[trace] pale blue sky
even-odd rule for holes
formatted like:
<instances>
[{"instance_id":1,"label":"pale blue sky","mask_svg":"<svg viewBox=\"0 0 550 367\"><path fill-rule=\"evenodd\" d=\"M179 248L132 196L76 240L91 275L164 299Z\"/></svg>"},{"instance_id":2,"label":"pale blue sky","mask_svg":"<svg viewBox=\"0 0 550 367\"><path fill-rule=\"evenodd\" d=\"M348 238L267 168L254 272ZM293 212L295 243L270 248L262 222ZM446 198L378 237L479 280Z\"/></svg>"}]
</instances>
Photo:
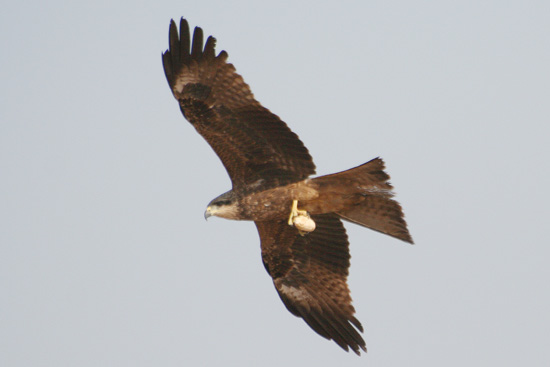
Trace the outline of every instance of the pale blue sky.
<instances>
[{"instance_id":1,"label":"pale blue sky","mask_svg":"<svg viewBox=\"0 0 550 367\"><path fill-rule=\"evenodd\" d=\"M550 364L549 208L550 36L548 1L444 1L360 1L316 2L200 1L110 2L30 1L5 4L0 15L0 304L0 366L279 366L283 364L326 366L546 366ZM359 359L320 337L285 310L261 262L258 236L254 224L202 218L206 203L231 187L217 156L182 116L167 86L161 63L170 19L184 16L218 38L218 51L224 48L261 103L284 119L309 148L321 175L347 169L381 155L385 160L416 243L415 247L347 223L351 243L352 265L349 281L358 317L364 325L368 352Z\"/></svg>"}]
</instances>

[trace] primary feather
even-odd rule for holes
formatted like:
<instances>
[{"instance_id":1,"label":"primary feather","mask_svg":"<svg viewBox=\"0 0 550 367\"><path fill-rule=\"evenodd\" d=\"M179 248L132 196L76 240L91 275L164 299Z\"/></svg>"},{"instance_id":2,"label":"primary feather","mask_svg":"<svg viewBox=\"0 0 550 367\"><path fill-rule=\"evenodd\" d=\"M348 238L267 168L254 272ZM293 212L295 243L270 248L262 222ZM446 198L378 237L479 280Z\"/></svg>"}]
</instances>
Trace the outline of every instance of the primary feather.
<instances>
[{"instance_id":1,"label":"primary feather","mask_svg":"<svg viewBox=\"0 0 550 367\"><path fill-rule=\"evenodd\" d=\"M191 46L189 27L186 19L181 19L179 33L175 21L171 22L169 34L170 48L163 55L163 64L167 80L184 116L209 143L221 160L231 178L234 190L253 191L279 186L304 179L315 172L315 166L311 157L304 145L282 120L256 101L249 87L231 64L227 63L227 54L224 50L215 56L215 39L209 36L203 48L203 33L201 28L195 27Z\"/></svg>"}]
</instances>

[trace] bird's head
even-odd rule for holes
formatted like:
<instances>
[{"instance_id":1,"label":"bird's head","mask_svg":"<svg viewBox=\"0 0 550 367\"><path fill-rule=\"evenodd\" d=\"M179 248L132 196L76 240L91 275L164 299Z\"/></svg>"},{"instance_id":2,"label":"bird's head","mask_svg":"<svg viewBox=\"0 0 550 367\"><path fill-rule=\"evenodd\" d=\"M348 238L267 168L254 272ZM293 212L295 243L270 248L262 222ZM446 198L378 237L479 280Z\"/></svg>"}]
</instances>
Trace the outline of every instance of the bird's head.
<instances>
[{"instance_id":1,"label":"bird's head","mask_svg":"<svg viewBox=\"0 0 550 367\"><path fill-rule=\"evenodd\" d=\"M239 219L239 203L237 198L231 190L219 196L211 201L208 205L204 214L206 220L211 216L216 216L228 219Z\"/></svg>"}]
</instances>

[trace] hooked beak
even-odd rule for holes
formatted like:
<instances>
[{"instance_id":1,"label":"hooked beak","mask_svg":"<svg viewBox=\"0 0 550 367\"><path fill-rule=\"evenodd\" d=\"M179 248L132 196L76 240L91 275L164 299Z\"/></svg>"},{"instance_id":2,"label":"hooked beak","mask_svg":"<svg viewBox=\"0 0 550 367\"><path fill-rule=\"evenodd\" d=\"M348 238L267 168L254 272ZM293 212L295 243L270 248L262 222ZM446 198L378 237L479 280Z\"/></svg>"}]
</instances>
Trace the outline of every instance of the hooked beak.
<instances>
[{"instance_id":1,"label":"hooked beak","mask_svg":"<svg viewBox=\"0 0 550 367\"><path fill-rule=\"evenodd\" d=\"M210 206L208 206L205 211L204 214L205 220L206 220L211 216L212 216L211 210Z\"/></svg>"}]
</instances>

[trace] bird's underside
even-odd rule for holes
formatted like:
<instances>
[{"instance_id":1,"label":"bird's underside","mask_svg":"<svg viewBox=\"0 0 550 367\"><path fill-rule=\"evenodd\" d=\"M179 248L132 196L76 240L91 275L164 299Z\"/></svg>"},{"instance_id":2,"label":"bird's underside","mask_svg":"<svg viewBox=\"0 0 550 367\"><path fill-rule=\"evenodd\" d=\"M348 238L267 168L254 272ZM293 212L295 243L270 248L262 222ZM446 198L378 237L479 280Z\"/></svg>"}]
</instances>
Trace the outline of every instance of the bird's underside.
<instances>
[{"instance_id":1,"label":"bird's underside","mask_svg":"<svg viewBox=\"0 0 550 367\"><path fill-rule=\"evenodd\" d=\"M349 243L341 219L349 221L413 244L400 206L393 198L392 188L382 160L377 158L350 170L320 177L310 178L315 172L315 165L305 146L286 124L255 100L248 86L227 60L225 50L215 55L215 38L209 37L204 45L202 30L195 27L192 41L187 21L182 18L179 31L172 20L169 35L170 48L163 55L163 65L168 82L184 116L207 141L222 161L232 181L232 190L212 200L204 216L214 215L230 219L255 221L260 236L263 262L274 283L281 299L289 311L304 320L312 329L325 338L334 340L342 348L359 354L361 349L366 351L365 343L360 334L364 329L355 317L347 282L349 263Z\"/></svg>"}]
</instances>

